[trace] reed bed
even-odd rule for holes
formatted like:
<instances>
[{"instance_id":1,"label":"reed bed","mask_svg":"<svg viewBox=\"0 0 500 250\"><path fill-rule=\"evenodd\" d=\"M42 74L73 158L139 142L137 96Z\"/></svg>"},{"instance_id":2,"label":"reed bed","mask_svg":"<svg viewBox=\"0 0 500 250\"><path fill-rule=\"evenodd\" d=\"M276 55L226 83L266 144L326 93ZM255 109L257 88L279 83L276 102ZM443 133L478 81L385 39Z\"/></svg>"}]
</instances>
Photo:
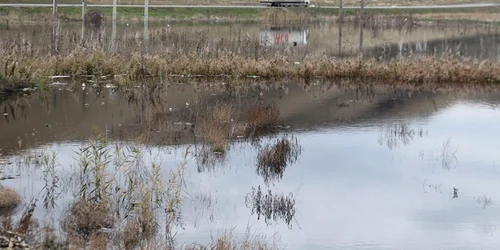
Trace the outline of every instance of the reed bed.
<instances>
[{"instance_id":1,"label":"reed bed","mask_svg":"<svg viewBox=\"0 0 500 250\"><path fill-rule=\"evenodd\" d=\"M38 199L32 199L21 214L1 214L0 235L0 246L13 246L17 249L87 249L229 249L277 249L267 242L265 238L258 235L251 235L249 230L243 238L234 236L229 232L218 234L207 244L180 245L175 238L174 227L181 226L181 204L185 198L184 187L184 172L187 163L191 158L192 152L188 146L178 167L173 167L165 178L161 166L152 159L146 163L144 153L135 146L112 145L100 132L94 136L76 152L75 165L70 168L70 174L61 169L55 169L54 175L62 182L53 190L49 189L52 184L50 178L43 178L47 183L38 195L44 196L48 190L57 194L73 194L74 198L62 208L64 212L54 222L61 225L62 232L57 230L57 226L43 219L34 216L34 211L37 206ZM1 188L1 206L13 207L21 202L21 198L13 189ZM45 173L56 165L57 159L45 153L38 153L41 171ZM213 112L213 118L224 120L230 118L228 108L217 108L222 111ZM49 216L55 207L46 204L52 204L59 199L59 195L49 196L52 202L44 202L44 210ZM273 206L281 204L280 198L274 196ZM14 216L19 217L18 221L14 223ZM9 202L5 201L12 196Z\"/></svg>"},{"instance_id":2,"label":"reed bed","mask_svg":"<svg viewBox=\"0 0 500 250\"><path fill-rule=\"evenodd\" d=\"M273 79L296 78L306 80L319 77L329 79L346 79L366 81L376 81L394 84L421 83L500 83L500 62L487 60L481 61L451 56L438 58L425 56L416 58L408 58L383 62L371 59L315 57L311 56L307 57L302 61L296 62L283 55L277 55L270 59L256 58L250 58L230 52L222 52L215 58L201 59L195 55L188 55L173 57L168 54L143 55L135 54L130 58L116 54L109 55L101 52L87 53L83 51L76 51L66 56L44 56L35 58L25 57L14 59L8 55L0 56L0 62L4 67L4 78L17 82L48 83L48 77L52 75L117 75L126 74L128 82L146 79L159 79L163 77L174 76L188 77L193 76L203 76L207 77L220 76L235 78L245 78L250 77L266 79Z\"/></svg>"}]
</instances>

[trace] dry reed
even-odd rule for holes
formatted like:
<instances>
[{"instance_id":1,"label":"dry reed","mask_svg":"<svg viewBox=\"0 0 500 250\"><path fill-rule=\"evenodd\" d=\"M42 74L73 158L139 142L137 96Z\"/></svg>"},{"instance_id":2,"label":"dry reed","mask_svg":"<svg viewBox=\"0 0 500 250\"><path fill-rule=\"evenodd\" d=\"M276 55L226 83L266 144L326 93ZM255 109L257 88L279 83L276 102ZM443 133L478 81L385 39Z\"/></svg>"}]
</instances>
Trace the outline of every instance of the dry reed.
<instances>
[{"instance_id":1,"label":"dry reed","mask_svg":"<svg viewBox=\"0 0 500 250\"><path fill-rule=\"evenodd\" d=\"M269 105L265 106L261 104L257 104L247 112L246 121L247 125L246 132L247 137L255 138L260 136L264 134L271 133L276 131L277 126L282 124L282 121L280 117L280 113L278 108L274 105Z\"/></svg>"},{"instance_id":2,"label":"dry reed","mask_svg":"<svg viewBox=\"0 0 500 250\"><path fill-rule=\"evenodd\" d=\"M188 76L192 75L213 76L218 76L222 75L235 78L245 78L249 76L256 76L262 79L280 79L287 78L310 79L320 77L328 79L346 79L384 82L392 84L420 84L425 83L474 84L485 84L500 83L500 62L487 60L481 61L471 59L447 56L439 58L429 57L408 58L389 61L378 61L374 59L367 59L361 60L353 58L342 59L310 56L297 64L286 56L278 55L271 59L254 58L229 52L220 54L215 58L201 59L195 55L188 55L173 57L168 54L159 54L143 56L136 54L129 58L123 55L109 55L103 52L94 52L76 51L66 56L42 56L34 58L26 57L15 59L9 59L0 54L0 64L5 66L6 78L11 82L29 82L48 83L48 75L112 75L125 74L129 77L124 83L147 78L152 79L177 75Z\"/></svg>"},{"instance_id":3,"label":"dry reed","mask_svg":"<svg viewBox=\"0 0 500 250\"><path fill-rule=\"evenodd\" d=\"M62 223L63 228L70 237L85 241L89 240L91 237L99 235L101 230L113 228L115 220L110 204L104 201L89 201L80 199L75 201L69 208Z\"/></svg>"},{"instance_id":4,"label":"dry reed","mask_svg":"<svg viewBox=\"0 0 500 250\"><path fill-rule=\"evenodd\" d=\"M236 111L234 106L230 104L226 104L218 103L214 107L208 108L207 113L204 115L198 118L195 127L196 133L202 138L204 142L212 146L213 152L224 153L228 144L229 140L232 135L232 128L233 123L231 117L234 117Z\"/></svg>"},{"instance_id":5,"label":"dry reed","mask_svg":"<svg viewBox=\"0 0 500 250\"><path fill-rule=\"evenodd\" d=\"M10 188L4 187L0 187L0 216L8 217L12 215L21 203L22 200L20 195L14 190Z\"/></svg>"}]
</instances>

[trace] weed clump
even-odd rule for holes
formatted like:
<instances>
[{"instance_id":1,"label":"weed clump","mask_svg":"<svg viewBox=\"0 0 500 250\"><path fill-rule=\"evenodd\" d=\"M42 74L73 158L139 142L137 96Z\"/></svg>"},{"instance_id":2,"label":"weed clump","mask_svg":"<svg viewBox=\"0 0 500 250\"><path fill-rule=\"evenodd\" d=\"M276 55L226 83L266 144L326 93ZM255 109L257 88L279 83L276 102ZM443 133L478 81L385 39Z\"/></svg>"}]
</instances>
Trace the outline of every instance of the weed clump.
<instances>
[{"instance_id":1,"label":"weed clump","mask_svg":"<svg viewBox=\"0 0 500 250\"><path fill-rule=\"evenodd\" d=\"M89 240L93 236L97 236L104 229L109 229L113 227L115 220L110 205L105 201L91 201L79 199L70 206L62 222L63 228L70 237L82 240Z\"/></svg>"},{"instance_id":2,"label":"weed clump","mask_svg":"<svg viewBox=\"0 0 500 250\"><path fill-rule=\"evenodd\" d=\"M274 132L278 126L282 123L279 110L275 105L269 105L265 106L260 103L249 110L246 118L247 126L246 133L247 137L258 137L265 134Z\"/></svg>"},{"instance_id":3,"label":"weed clump","mask_svg":"<svg viewBox=\"0 0 500 250\"><path fill-rule=\"evenodd\" d=\"M8 217L12 215L22 202L21 196L14 190L9 188L3 187L0 186L0 216L3 216Z\"/></svg>"},{"instance_id":4,"label":"weed clump","mask_svg":"<svg viewBox=\"0 0 500 250\"><path fill-rule=\"evenodd\" d=\"M283 138L276 141L275 144L264 147L259 151L257 159L257 171L258 175L262 176L266 184L274 180L281 179L286 168L288 164L293 164L297 159L301 149L296 138Z\"/></svg>"},{"instance_id":5,"label":"weed clump","mask_svg":"<svg viewBox=\"0 0 500 250\"><path fill-rule=\"evenodd\" d=\"M220 103L211 108L209 108L206 115L200 117L196 125L196 133L202 138L205 143L209 144L212 148L213 152L222 153L226 153L226 148L229 142L232 132L232 124L231 117L234 117L236 111L234 106L230 104L220 104Z\"/></svg>"}]
</instances>

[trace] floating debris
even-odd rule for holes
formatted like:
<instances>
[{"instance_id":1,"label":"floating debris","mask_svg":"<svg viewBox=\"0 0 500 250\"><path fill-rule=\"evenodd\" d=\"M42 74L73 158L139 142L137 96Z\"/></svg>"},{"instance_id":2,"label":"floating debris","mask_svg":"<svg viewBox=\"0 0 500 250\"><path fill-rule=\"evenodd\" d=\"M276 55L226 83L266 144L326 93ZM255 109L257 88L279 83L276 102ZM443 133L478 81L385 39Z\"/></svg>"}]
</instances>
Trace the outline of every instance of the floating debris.
<instances>
[{"instance_id":1,"label":"floating debris","mask_svg":"<svg viewBox=\"0 0 500 250\"><path fill-rule=\"evenodd\" d=\"M112 88L117 88L117 86L113 84L109 84L109 83L105 85L105 88L109 89Z\"/></svg>"},{"instance_id":2,"label":"floating debris","mask_svg":"<svg viewBox=\"0 0 500 250\"><path fill-rule=\"evenodd\" d=\"M36 91L36 88L33 88L28 87L20 89L24 92Z\"/></svg>"},{"instance_id":3,"label":"floating debris","mask_svg":"<svg viewBox=\"0 0 500 250\"><path fill-rule=\"evenodd\" d=\"M174 125L185 125L190 126L193 124L189 122L173 122Z\"/></svg>"},{"instance_id":4,"label":"floating debris","mask_svg":"<svg viewBox=\"0 0 500 250\"><path fill-rule=\"evenodd\" d=\"M49 85L58 86L64 86L68 85L68 83L62 82L56 81L58 82L54 82Z\"/></svg>"},{"instance_id":5,"label":"floating debris","mask_svg":"<svg viewBox=\"0 0 500 250\"><path fill-rule=\"evenodd\" d=\"M65 78L69 78L72 76L64 75L57 75L53 76L48 77L51 79Z\"/></svg>"}]
</instances>

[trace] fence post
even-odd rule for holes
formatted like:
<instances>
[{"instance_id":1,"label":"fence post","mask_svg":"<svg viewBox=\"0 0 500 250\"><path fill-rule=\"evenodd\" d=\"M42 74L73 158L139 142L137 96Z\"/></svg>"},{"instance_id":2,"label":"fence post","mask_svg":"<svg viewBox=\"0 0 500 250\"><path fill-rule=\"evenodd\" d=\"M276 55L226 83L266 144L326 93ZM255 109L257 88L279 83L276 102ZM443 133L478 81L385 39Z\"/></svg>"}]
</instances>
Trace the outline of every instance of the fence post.
<instances>
[{"instance_id":1,"label":"fence post","mask_svg":"<svg viewBox=\"0 0 500 250\"><path fill-rule=\"evenodd\" d=\"M113 17L113 21L116 21L117 15L117 0L113 0L113 12L112 10Z\"/></svg>"},{"instance_id":2,"label":"fence post","mask_svg":"<svg viewBox=\"0 0 500 250\"><path fill-rule=\"evenodd\" d=\"M117 0L113 0L113 12L112 25L112 29L111 46L111 51L114 52L115 52L116 46L115 47L116 35L116 28L117 10Z\"/></svg>"},{"instance_id":3,"label":"fence post","mask_svg":"<svg viewBox=\"0 0 500 250\"><path fill-rule=\"evenodd\" d=\"M338 23L339 27L338 42L338 56L341 57L342 55L342 34L343 16L343 0L339 0L339 8Z\"/></svg>"},{"instance_id":4,"label":"fence post","mask_svg":"<svg viewBox=\"0 0 500 250\"><path fill-rule=\"evenodd\" d=\"M361 0L360 18L359 29L360 27L360 45L359 43L360 56L362 59L363 55L363 36L364 18L364 14L365 0Z\"/></svg>"},{"instance_id":5,"label":"fence post","mask_svg":"<svg viewBox=\"0 0 500 250\"><path fill-rule=\"evenodd\" d=\"M149 0L145 0L144 7L144 53L147 54L148 54L149 32L148 29L148 19L149 17L148 13L149 5Z\"/></svg>"},{"instance_id":6,"label":"fence post","mask_svg":"<svg viewBox=\"0 0 500 250\"><path fill-rule=\"evenodd\" d=\"M85 30L86 14L86 0L82 0L82 32L81 37L82 41L85 40Z\"/></svg>"},{"instance_id":7,"label":"fence post","mask_svg":"<svg viewBox=\"0 0 500 250\"><path fill-rule=\"evenodd\" d=\"M59 0L53 0L53 19L56 20L57 18L57 1Z\"/></svg>"},{"instance_id":8,"label":"fence post","mask_svg":"<svg viewBox=\"0 0 500 250\"><path fill-rule=\"evenodd\" d=\"M343 21L343 0L339 0L339 15L338 17L340 21Z\"/></svg>"}]
</instances>

